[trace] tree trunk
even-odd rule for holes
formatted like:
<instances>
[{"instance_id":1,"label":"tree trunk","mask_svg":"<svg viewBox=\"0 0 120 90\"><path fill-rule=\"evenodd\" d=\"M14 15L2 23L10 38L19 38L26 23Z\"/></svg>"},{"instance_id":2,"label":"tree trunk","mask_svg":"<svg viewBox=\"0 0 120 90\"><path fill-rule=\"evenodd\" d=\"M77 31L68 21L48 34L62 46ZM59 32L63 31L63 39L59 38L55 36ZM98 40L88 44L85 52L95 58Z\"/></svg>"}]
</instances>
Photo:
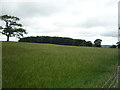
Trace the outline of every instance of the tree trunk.
<instances>
[{"instance_id":1,"label":"tree trunk","mask_svg":"<svg viewBox=\"0 0 120 90\"><path fill-rule=\"evenodd\" d=\"M7 42L9 42L9 34L7 37Z\"/></svg>"}]
</instances>

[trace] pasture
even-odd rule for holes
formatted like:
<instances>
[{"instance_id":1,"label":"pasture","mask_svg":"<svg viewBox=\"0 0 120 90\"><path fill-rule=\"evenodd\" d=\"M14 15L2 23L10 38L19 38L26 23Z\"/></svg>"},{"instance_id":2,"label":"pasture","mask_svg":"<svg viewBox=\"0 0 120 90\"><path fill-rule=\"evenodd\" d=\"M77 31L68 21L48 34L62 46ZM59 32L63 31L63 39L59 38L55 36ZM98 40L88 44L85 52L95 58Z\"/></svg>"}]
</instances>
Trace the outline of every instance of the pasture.
<instances>
[{"instance_id":1,"label":"pasture","mask_svg":"<svg viewBox=\"0 0 120 90\"><path fill-rule=\"evenodd\" d=\"M2 68L3 88L99 88L108 80L110 76L114 73L118 58L117 51L117 49L107 48L86 47L74 46L68 46L60 45L48 44L32 43L12 42L2 42Z\"/></svg>"}]
</instances>

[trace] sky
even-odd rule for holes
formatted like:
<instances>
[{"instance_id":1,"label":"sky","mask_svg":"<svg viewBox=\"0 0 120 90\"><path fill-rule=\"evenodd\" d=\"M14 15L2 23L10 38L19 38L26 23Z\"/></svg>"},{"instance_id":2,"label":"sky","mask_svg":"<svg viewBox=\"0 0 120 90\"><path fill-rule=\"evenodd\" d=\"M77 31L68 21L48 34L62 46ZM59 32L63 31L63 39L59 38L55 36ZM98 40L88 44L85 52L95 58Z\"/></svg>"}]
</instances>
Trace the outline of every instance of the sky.
<instances>
[{"instance_id":1,"label":"sky","mask_svg":"<svg viewBox=\"0 0 120 90\"><path fill-rule=\"evenodd\" d=\"M23 36L50 36L69 37L75 39L85 39L86 41L90 41L94 42L96 38L97 39L102 39L102 45L111 45L116 44L116 43L118 40L118 1L120 0L1 0L0 3L0 11L3 13L0 13L1 15L5 15L5 14L19 17L20 19L19 23L23 24L23 28L27 30L28 34ZM0 35L0 41L6 41L6 36L2 35ZM18 39L14 37L12 37L11 36L10 41L18 41ZM0 21L0 25L4 25L4 21Z\"/></svg>"}]
</instances>

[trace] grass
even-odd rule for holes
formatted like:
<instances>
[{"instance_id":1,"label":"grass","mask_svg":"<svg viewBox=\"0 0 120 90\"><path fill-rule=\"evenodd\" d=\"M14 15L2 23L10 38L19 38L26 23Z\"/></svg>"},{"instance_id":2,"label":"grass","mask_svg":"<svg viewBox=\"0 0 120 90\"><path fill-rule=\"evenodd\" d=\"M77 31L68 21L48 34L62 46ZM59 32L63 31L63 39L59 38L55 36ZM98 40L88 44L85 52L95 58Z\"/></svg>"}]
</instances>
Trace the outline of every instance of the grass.
<instances>
[{"instance_id":1,"label":"grass","mask_svg":"<svg viewBox=\"0 0 120 90\"><path fill-rule=\"evenodd\" d=\"M117 49L105 48L86 47L72 46L57 45L49 44L30 43L12 42L3 42L3 59L2 63L3 67L3 88L54 88L100 88L110 76L114 73L116 64L117 64Z\"/></svg>"}]
</instances>

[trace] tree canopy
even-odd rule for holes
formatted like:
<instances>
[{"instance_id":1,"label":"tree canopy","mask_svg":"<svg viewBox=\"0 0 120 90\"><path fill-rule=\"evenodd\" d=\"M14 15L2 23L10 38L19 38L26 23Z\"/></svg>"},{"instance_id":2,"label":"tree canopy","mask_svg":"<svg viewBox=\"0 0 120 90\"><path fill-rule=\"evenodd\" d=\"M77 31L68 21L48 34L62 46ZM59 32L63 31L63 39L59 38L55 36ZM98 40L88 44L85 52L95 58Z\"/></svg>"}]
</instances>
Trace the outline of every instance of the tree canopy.
<instances>
[{"instance_id":1,"label":"tree canopy","mask_svg":"<svg viewBox=\"0 0 120 90\"><path fill-rule=\"evenodd\" d=\"M74 39L66 37L57 37L43 36L38 36L34 37L28 37L20 38L19 42L27 42L40 43L48 43L53 44L66 45L79 46L88 46L92 47L93 45L91 41L88 41L80 39Z\"/></svg>"},{"instance_id":2,"label":"tree canopy","mask_svg":"<svg viewBox=\"0 0 120 90\"><path fill-rule=\"evenodd\" d=\"M1 17L0 15L0 19L5 22L5 26L0 26L0 33L7 36L7 41L9 41L9 37L15 37L20 38L21 35L23 38L23 34L27 34L26 30L20 27L22 27L22 24L17 23L20 19L20 18L13 16L6 15L2 15Z\"/></svg>"},{"instance_id":3,"label":"tree canopy","mask_svg":"<svg viewBox=\"0 0 120 90\"><path fill-rule=\"evenodd\" d=\"M117 46L116 45L112 45L112 46L109 47L111 48L116 48Z\"/></svg>"},{"instance_id":4,"label":"tree canopy","mask_svg":"<svg viewBox=\"0 0 120 90\"><path fill-rule=\"evenodd\" d=\"M102 40L100 39L96 39L94 42L94 46L97 47L101 47L101 44Z\"/></svg>"},{"instance_id":5,"label":"tree canopy","mask_svg":"<svg viewBox=\"0 0 120 90\"><path fill-rule=\"evenodd\" d=\"M116 43L118 48L120 48L120 41L119 41Z\"/></svg>"}]
</instances>

